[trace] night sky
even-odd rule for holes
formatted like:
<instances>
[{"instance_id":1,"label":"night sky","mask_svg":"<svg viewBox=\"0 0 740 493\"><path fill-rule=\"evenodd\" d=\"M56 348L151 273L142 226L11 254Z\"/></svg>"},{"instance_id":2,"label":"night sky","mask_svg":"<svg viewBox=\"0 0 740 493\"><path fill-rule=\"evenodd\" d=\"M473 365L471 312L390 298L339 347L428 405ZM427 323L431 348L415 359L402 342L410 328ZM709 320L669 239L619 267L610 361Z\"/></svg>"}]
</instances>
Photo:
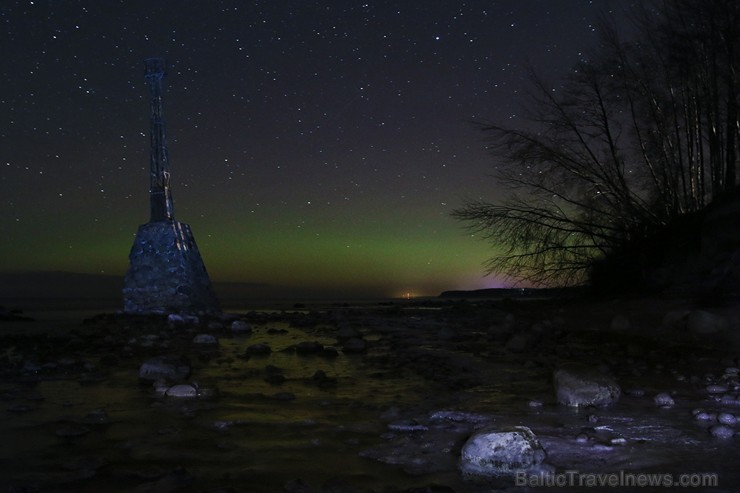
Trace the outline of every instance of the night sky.
<instances>
[{"instance_id":1,"label":"night sky","mask_svg":"<svg viewBox=\"0 0 740 493\"><path fill-rule=\"evenodd\" d=\"M493 160L485 151L485 137L469 122L485 120L517 124L524 99L527 62L546 78L557 82L596 44L598 16L613 4L606 0L404 1L211 0L191 1L13 1L0 3L0 42L2 81L0 96L0 271L62 271L124 275L137 226L148 220L149 110L143 59L158 55L168 60L164 102L176 219L191 225L212 280L291 286L369 296L434 295L445 289L471 289L502 286L501 280L484 276L483 262L492 254L491 246L468 233L449 213L469 198L495 199L503 194L491 176Z\"/></svg>"}]
</instances>

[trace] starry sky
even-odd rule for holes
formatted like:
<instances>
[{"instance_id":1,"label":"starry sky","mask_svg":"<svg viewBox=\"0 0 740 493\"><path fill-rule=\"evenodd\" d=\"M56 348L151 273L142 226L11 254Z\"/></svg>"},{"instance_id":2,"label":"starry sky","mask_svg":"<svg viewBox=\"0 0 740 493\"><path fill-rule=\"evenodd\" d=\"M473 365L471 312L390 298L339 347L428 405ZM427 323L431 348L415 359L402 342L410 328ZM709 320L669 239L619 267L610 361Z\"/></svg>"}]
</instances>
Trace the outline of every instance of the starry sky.
<instances>
[{"instance_id":1,"label":"starry sky","mask_svg":"<svg viewBox=\"0 0 740 493\"><path fill-rule=\"evenodd\" d=\"M506 194L490 176L494 162L485 149L485 137L470 121L520 122L528 63L547 79L557 81L595 46L599 16L614 6L609 0L385 0L381 1L325 0L160 0L4 0L0 5L0 50L3 54L0 99L0 271L59 271L124 275L137 226L148 220L149 106L143 59L158 55L168 60L164 105L176 219L190 224L213 282L243 282L371 296L434 295L445 289L473 289L505 286L503 279L484 275L483 263L493 252L492 247L469 233L449 214L467 198L495 199Z\"/></svg>"}]
</instances>

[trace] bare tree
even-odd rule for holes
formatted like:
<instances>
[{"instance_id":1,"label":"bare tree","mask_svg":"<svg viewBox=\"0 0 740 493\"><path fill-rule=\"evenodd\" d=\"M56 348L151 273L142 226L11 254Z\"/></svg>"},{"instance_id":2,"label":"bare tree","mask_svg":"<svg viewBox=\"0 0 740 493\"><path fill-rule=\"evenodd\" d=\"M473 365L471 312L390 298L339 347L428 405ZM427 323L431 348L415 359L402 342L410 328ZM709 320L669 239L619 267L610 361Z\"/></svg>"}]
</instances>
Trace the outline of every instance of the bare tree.
<instances>
[{"instance_id":1,"label":"bare tree","mask_svg":"<svg viewBox=\"0 0 740 493\"><path fill-rule=\"evenodd\" d=\"M453 213L503 252L487 261L488 272L505 273L516 279L542 284L572 285L586 281L595 264L604 259L630 255L637 277L651 259L641 258L641 249L651 238L681 215L701 210L711 199L735 188L738 134L737 80L740 9L734 0L673 0L653 3L635 12L634 20L641 34L632 42L621 42L614 29L604 23L601 48L591 59L578 65L557 92L533 75L529 107L530 129L511 128L493 123L479 124L491 139L489 148L497 160L496 178L512 190L511 196L502 202L470 201Z\"/></svg>"}]
</instances>

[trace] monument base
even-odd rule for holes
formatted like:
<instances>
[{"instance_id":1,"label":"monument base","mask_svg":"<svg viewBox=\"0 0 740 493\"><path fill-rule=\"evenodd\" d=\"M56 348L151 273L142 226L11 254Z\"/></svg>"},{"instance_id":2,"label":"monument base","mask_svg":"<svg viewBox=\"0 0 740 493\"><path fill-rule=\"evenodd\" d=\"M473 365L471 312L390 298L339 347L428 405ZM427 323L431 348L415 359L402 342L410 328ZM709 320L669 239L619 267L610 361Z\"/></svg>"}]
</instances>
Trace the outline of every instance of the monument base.
<instances>
[{"instance_id":1,"label":"monument base","mask_svg":"<svg viewBox=\"0 0 740 493\"><path fill-rule=\"evenodd\" d=\"M158 221L140 225L129 256L130 266L124 280L123 296L125 312L139 314L172 313L216 313L220 311L218 302L212 288L208 275L189 225L176 221Z\"/></svg>"}]
</instances>

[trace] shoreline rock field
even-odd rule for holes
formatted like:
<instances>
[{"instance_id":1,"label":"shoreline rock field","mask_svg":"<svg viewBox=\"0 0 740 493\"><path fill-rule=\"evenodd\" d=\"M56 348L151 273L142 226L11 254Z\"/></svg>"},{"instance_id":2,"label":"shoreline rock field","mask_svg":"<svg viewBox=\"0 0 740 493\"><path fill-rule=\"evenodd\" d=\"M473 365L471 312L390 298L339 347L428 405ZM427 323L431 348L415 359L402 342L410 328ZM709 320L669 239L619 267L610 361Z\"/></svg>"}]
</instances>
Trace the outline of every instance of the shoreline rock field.
<instances>
[{"instance_id":1,"label":"shoreline rock field","mask_svg":"<svg viewBox=\"0 0 740 493\"><path fill-rule=\"evenodd\" d=\"M700 306L682 299L553 299L533 300L470 300L448 299L355 304L316 304L197 317L106 314L63 326L41 321L23 322L33 330L0 325L0 405L2 434L10 445L0 452L0 491L314 492L349 493L530 491L515 481L517 472L553 478L573 470L589 473L716 473L719 486L705 491L738 491L740 475L735 469L740 443L737 420L740 415L740 311L732 306Z\"/></svg>"}]
</instances>

